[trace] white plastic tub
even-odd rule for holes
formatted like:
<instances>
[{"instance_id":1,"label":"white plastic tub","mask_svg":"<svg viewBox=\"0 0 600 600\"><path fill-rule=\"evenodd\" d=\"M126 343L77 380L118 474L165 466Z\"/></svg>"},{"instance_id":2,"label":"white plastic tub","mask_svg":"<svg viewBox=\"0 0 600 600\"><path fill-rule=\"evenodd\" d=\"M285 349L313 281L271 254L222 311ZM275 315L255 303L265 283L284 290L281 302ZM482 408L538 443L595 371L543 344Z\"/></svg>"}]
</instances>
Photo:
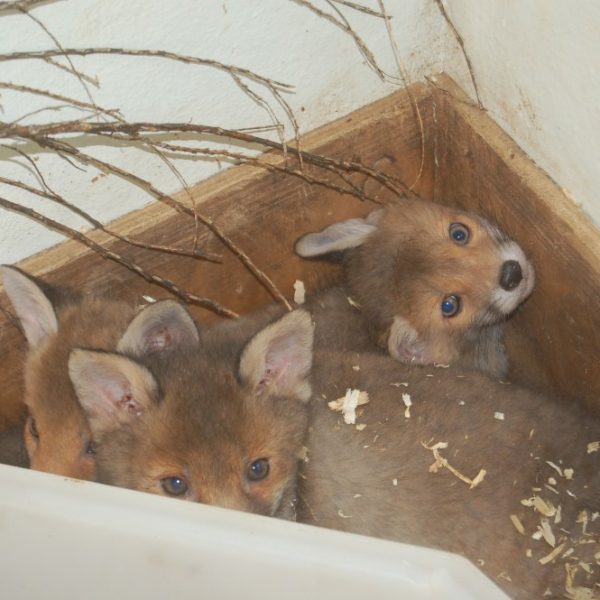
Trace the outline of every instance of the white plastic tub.
<instances>
[{"instance_id":1,"label":"white plastic tub","mask_svg":"<svg viewBox=\"0 0 600 600\"><path fill-rule=\"evenodd\" d=\"M0 553L2 598L88 599L207 599L313 600L418 599L445 600L469 599L506 600L506 596L468 561L452 554L338 532L176 500L0 465Z\"/></svg>"}]
</instances>

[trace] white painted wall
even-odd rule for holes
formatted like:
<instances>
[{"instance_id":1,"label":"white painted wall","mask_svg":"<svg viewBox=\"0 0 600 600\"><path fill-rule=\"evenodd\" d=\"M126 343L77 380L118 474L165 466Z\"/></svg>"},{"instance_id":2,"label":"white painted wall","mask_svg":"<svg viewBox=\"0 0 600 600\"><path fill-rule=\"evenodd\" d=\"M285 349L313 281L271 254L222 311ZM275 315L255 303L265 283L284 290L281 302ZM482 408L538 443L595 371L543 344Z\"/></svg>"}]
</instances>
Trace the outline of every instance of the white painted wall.
<instances>
[{"instance_id":1,"label":"white painted wall","mask_svg":"<svg viewBox=\"0 0 600 600\"><path fill-rule=\"evenodd\" d=\"M364 61L352 39L293 0L127 0L63 0L36 8L33 12L66 47L102 46L165 49L246 67L268 77L294 85L295 92L286 96L304 133L393 91L398 84L382 82ZM559 0L445 0L450 14L466 43L487 109L507 131L600 225L600 82L598 62L600 55L600 4L595 0L578 0L577 4ZM120 108L129 120L177 120L237 127L269 125L268 114L245 96L226 74L207 68L173 64L153 59L99 58L72 59L78 67L100 80L100 88L90 87L97 104ZM386 0L395 40L412 81L442 70L449 71L466 90L470 87L464 59L432 0ZM97 179L95 170L77 171L63 161L42 153L37 162L53 187L100 219L111 220L149 201L147 195L112 177ZM11 263L60 241L60 237L20 216L0 210L0 263ZM78 80L42 62L0 62L0 80L40 87L87 99ZM79 140L86 150L151 179L160 188L170 193L181 188L180 182L154 156L117 147L100 147L92 140ZM52 40L34 22L21 15L0 16L0 54L21 50L53 48ZM390 43L382 20L338 5L390 75L397 74ZM10 121L53 103L33 97L0 90L0 120ZM0 195L35 207L76 227L82 226L81 220L0 184ZM32 184L36 182L17 156L0 148L0 177L23 177ZM177 163L189 184L215 173L221 167L213 162L196 160ZM23 120L29 124L74 113L38 113ZM326 0L311 0L322 10L332 12ZM378 0L359 0L363 5L378 9Z\"/></svg>"},{"instance_id":2,"label":"white painted wall","mask_svg":"<svg viewBox=\"0 0 600 600\"><path fill-rule=\"evenodd\" d=\"M383 82L366 64L351 37L292 0L126 0L66 0L38 7L32 11L60 41L63 47L104 46L161 49L217 60L247 68L265 76L294 85L295 93L286 95L303 133L394 91L398 84ZM188 121L234 128L271 124L267 113L243 94L227 74L212 69L176 64L148 58L131 59L106 57L74 58L76 66L100 80L100 89L90 87L95 101L103 107L120 107L128 120ZM393 34L412 81L445 68L448 62L460 60L443 20L433 2L418 0L387 0L386 5L392 17ZM93 168L82 174L63 161L42 153L38 163L55 189L100 219L110 220L147 202L148 196L112 177L96 179ZM57 242L61 238L19 215L0 211L0 263L11 263ZM39 61L0 62L0 80L48 89L87 100L83 88L75 78ZM85 150L149 178L165 192L181 189L181 184L165 166L153 156L120 148L97 147L93 141L83 141ZM0 16L0 53L53 48L53 43L38 25L23 15ZM338 5L390 75L398 74L383 20ZM2 90L0 120L11 121L52 102ZM79 219L0 184L0 195L38 207L43 206L46 214L58 215L73 227L83 225ZM216 163L197 160L177 163L189 184L213 174L219 167ZM36 180L21 166L24 162L0 147L0 176L23 177L33 185ZM81 117L65 111L32 115L23 122L34 123L48 119ZM313 4L330 13L331 9L324 0L313 0ZM378 0L362 0L362 4L377 9ZM288 127L286 137L293 135Z\"/></svg>"},{"instance_id":3,"label":"white painted wall","mask_svg":"<svg viewBox=\"0 0 600 600\"><path fill-rule=\"evenodd\" d=\"M549 173L575 202L600 226L600 3L596 0L580 0L573 2L562 0L445 0L448 11L463 39L472 62L484 105L488 108L492 116L541 167Z\"/></svg>"}]
</instances>

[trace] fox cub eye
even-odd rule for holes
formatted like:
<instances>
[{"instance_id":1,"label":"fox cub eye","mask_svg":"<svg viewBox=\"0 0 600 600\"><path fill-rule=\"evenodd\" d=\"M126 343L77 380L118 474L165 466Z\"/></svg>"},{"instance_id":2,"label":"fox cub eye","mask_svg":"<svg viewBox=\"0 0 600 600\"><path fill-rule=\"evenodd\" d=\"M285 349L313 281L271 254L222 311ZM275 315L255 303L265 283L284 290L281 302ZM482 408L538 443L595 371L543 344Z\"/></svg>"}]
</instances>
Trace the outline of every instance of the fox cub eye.
<instances>
[{"instance_id":1,"label":"fox cub eye","mask_svg":"<svg viewBox=\"0 0 600 600\"><path fill-rule=\"evenodd\" d=\"M470 236L470 232L467 226L461 223L455 222L450 225L449 230L449 234L451 238L456 244L460 245L464 245L468 243Z\"/></svg>"},{"instance_id":2,"label":"fox cub eye","mask_svg":"<svg viewBox=\"0 0 600 600\"><path fill-rule=\"evenodd\" d=\"M185 494L188 490L188 485L185 479L175 476L171 477L168 477L161 480L161 486L164 491L169 495L174 496L180 496Z\"/></svg>"},{"instance_id":3,"label":"fox cub eye","mask_svg":"<svg viewBox=\"0 0 600 600\"><path fill-rule=\"evenodd\" d=\"M36 439L40 439L40 435L36 425L35 419L31 416L29 416L28 421L28 425L30 434Z\"/></svg>"},{"instance_id":4,"label":"fox cub eye","mask_svg":"<svg viewBox=\"0 0 600 600\"><path fill-rule=\"evenodd\" d=\"M447 318L452 317L456 315L460 312L461 304L460 296L456 295L449 295L442 300L441 305L441 311L443 316Z\"/></svg>"},{"instance_id":5,"label":"fox cub eye","mask_svg":"<svg viewBox=\"0 0 600 600\"><path fill-rule=\"evenodd\" d=\"M246 476L249 481L259 481L265 479L268 475L270 470L270 466L268 458L262 458L253 462L248 468Z\"/></svg>"}]
</instances>

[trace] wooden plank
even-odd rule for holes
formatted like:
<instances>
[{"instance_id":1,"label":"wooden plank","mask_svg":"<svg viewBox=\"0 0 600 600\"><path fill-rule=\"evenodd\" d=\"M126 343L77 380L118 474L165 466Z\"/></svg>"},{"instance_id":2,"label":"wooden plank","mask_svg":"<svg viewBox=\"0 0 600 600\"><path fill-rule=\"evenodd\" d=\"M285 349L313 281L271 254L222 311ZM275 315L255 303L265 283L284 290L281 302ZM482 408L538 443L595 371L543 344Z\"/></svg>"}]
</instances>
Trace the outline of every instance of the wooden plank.
<instances>
[{"instance_id":1,"label":"wooden plank","mask_svg":"<svg viewBox=\"0 0 600 600\"><path fill-rule=\"evenodd\" d=\"M437 80L442 89L434 90L437 119L435 200L475 210L495 221L522 245L536 267L537 279L535 292L510 323L508 340L514 379L548 390L558 392L568 398L583 400L600 411L600 314L598 300L600 296L600 232L564 194L552 179L533 163L515 143L488 115L469 104L465 95L449 77L443 76Z\"/></svg>"},{"instance_id":2,"label":"wooden plank","mask_svg":"<svg viewBox=\"0 0 600 600\"><path fill-rule=\"evenodd\" d=\"M198 209L213 218L275 282L288 297L293 295L292 285L295 279L302 278L309 289L337 276L337 269L326 264L299 260L292 253L293 243L303 232L318 229L335 220L364 214L374 207L324 188L310 185L296 178L245 166L230 169L194 187L192 193ZM340 159L359 160L370 166L384 162L393 165L394 174L408 182L414 181L421 161L421 137L407 92L401 91L305 136L302 141L302 148ZM268 294L210 233L200 228L199 248L224 254L223 264L219 265L128 247L122 243L113 243L104 233L92 231L91 238L135 261L151 272L169 278L190 292L210 297L243 314L271 300ZM168 295L162 289L150 286L129 271L96 255L74 242L69 241L21 262L22 268L55 284L68 284L86 290L108 291L116 295L136 293L162 297ZM162 204L156 203L112 223L112 230L152 243L189 248L194 236L194 220L174 212ZM0 412L0 429L17 420L23 415L21 368L25 345L19 333L0 315L0 376L4 384ZM425 136L424 169L416 189L424 198L433 196L433 140ZM420 106L427 131L432 120L431 92L425 85L415 85L412 90ZM202 322L212 322L216 317L204 310L193 308L194 315ZM186 194L178 194L178 200L192 205ZM9 303L2 292L0 302L5 308ZM282 159L272 156L271 161L281 164Z\"/></svg>"}]
</instances>

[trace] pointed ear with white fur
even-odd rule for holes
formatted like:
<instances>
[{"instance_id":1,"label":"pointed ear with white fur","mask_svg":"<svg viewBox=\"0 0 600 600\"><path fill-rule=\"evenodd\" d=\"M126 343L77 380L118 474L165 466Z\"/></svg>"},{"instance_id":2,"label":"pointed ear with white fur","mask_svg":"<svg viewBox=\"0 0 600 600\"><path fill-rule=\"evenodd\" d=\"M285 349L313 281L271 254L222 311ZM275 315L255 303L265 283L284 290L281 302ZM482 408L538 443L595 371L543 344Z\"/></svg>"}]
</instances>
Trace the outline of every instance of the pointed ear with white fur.
<instances>
[{"instance_id":1,"label":"pointed ear with white fur","mask_svg":"<svg viewBox=\"0 0 600 600\"><path fill-rule=\"evenodd\" d=\"M17 269L7 266L0 266L0 272L2 273L4 289L12 304L18 316L30 347L34 348L49 336L55 334L58 329L58 322L53 305L39 286L31 279Z\"/></svg>"},{"instance_id":2,"label":"pointed ear with white fur","mask_svg":"<svg viewBox=\"0 0 600 600\"><path fill-rule=\"evenodd\" d=\"M79 401L88 417L94 438L100 440L104 434L117 429L137 418L155 403L158 395L156 382L150 372L143 366L126 357L111 353L74 349L70 354L68 365L69 375Z\"/></svg>"},{"instance_id":3,"label":"pointed ear with white fur","mask_svg":"<svg viewBox=\"0 0 600 600\"><path fill-rule=\"evenodd\" d=\"M239 371L241 381L250 386L257 395L267 391L277 395L297 398L303 402L307 402L311 396L309 377L312 362L313 326L309 312L302 310L296 310L284 316L255 335L246 346L241 357Z\"/></svg>"},{"instance_id":4,"label":"pointed ear with white fur","mask_svg":"<svg viewBox=\"0 0 600 600\"><path fill-rule=\"evenodd\" d=\"M172 300L164 300L149 305L140 311L133 319L118 344L116 351L135 356L142 356L184 346L197 346L199 342L199 335L195 324L187 310L180 304Z\"/></svg>"},{"instance_id":5,"label":"pointed ear with white fur","mask_svg":"<svg viewBox=\"0 0 600 600\"><path fill-rule=\"evenodd\" d=\"M396 315L389 331L387 342L388 350L391 356L402 363L425 364L426 360L426 349L425 345L419 338L418 333L407 320Z\"/></svg>"},{"instance_id":6,"label":"pointed ear with white fur","mask_svg":"<svg viewBox=\"0 0 600 600\"><path fill-rule=\"evenodd\" d=\"M299 256L307 258L319 256L360 246L376 228L376 223L371 220L377 221L375 214L381 211L374 211L365 219L355 218L335 223L318 232L304 235L295 243L295 251Z\"/></svg>"}]
</instances>

